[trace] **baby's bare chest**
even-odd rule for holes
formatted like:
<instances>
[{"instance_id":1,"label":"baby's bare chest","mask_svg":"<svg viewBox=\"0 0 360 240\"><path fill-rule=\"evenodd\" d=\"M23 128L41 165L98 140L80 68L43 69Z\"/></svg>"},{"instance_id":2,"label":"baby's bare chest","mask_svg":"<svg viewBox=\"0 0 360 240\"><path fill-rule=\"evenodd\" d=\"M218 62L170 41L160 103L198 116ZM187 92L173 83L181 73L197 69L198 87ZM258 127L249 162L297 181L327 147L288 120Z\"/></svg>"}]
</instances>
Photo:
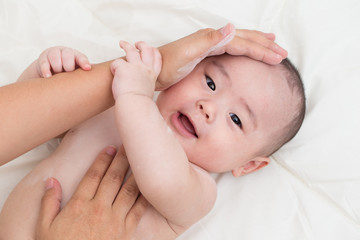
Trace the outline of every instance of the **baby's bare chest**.
<instances>
[{"instance_id":1,"label":"baby's bare chest","mask_svg":"<svg viewBox=\"0 0 360 240\"><path fill-rule=\"evenodd\" d=\"M116 126L112 109L111 109L83 123L69 131L64 138L56 151L50 158L46 160L48 163L46 167L48 171L50 165L55 177L62 183L63 191L63 204L66 204L76 189L77 185L100 151L108 145L120 146L121 142ZM158 213L152 206L148 206L138 226L134 239L155 239L159 240L164 239L175 239L176 237L165 218Z\"/></svg>"}]
</instances>

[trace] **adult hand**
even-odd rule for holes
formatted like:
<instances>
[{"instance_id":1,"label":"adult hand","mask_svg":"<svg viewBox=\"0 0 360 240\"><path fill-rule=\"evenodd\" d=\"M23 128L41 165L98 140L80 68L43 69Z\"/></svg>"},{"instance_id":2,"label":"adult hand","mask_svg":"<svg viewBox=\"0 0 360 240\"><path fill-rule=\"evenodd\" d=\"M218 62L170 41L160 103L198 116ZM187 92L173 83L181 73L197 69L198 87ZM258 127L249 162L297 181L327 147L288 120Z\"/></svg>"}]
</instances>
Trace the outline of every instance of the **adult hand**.
<instances>
[{"instance_id":1,"label":"adult hand","mask_svg":"<svg viewBox=\"0 0 360 240\"><path fill-rule=\"evenodd\" d=\"M82 240L86 239L109 240L130 239L147 207L148 203L142 196L138 198L139 191L132 174L127 180L123 186L121 186L129 166L123 148L115 157L116 149L112 147L107 147L98 156L83 178L73 196L64 208L60 212L61 192L61 188L59 182L54 179L49 179L46 183L46 192L42 200L42 204L36 230L36 239L39 240Z\"/></svg>"},{"instance_id":2,"label":"adult hand","mask_svg":"<svg viewBox=\"0 0 360 240\"><path fill-rule=\"evenodd\" d=\"M277 64L287 57L287 51L282 48L274 42L276 36L271 33L265 33L253 30L236 30L232 24L228 24L224 27L217 30L209 28L200 30L190 35L160 47L159 50L162 56L163 64L162 70L158 78L156 85L156 90L163 90L176 83L190 73L198 63L206 57L226 53L233 55L244 55L257 60L270 64Z\"/></svg>"}]
</instances>

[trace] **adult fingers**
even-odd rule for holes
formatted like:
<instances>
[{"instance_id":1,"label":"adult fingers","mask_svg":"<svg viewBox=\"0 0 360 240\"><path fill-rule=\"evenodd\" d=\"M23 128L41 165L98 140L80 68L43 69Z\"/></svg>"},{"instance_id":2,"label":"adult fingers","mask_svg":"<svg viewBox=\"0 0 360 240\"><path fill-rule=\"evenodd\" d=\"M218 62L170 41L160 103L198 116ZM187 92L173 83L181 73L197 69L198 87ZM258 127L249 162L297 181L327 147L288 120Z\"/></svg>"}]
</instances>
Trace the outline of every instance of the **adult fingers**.
<instances>
[{"instance_id":1,"label":"adult fingers","mask_svg":"<svg viewBox=\"0 0 360 240\"><path fill-rule=\"evenodd\" d=\"M115 200L113 205L113 209L115 210L119 220L125 219L130 210L133 206L139 194L139 189L135 181L133 174L132 173L121 188Z\"/></svg>"},{"instance_id":2,"label":"adult fingers","mask_svg":"<svg viewBox=\"0 0 360 240\"><path fill-rule=\"evenodd\" d=\"M79 184L77 189L74 194L72 198L89 200L94 198L94 197L99 185L112 161L116 153L116 149L112 146L109 146L102 150L93 163Z\"/></svg>"},{"instance_id":3,"label":"adult fingers","mask_svg":"<svg viewBox=\"0 0 360 240\"><path fill-rule=\"evenodd\" d=\"M209 28L203 29L170 43L162 46L158 48L162 57L162 67L161 72L156 83L156 90L162 90L174 84L193 70L195 66L211 52L218 48L221 48L229 42L235 36L235 29L232 24L228 24L224 27L217 30Z\"/></svg>"},{"instance_id":4,"label":"adult fingers","mask_svg":"<svg viewBox=\"0 0 360 240\"><path fill-rule=\"evenodd\" d=\"M288 53L287 52L287 51L274 42L275 38L275 35L261 32L260 31L252 30L243 29L239 30L236 30L236 37L238 37L252 41L261 45L264 47L269 49L278 54L284 58L286 58Z\"/></svg>"},{"instance_id":5,"label":"adult fingers","mask_svg":"<svg viewBox=\"0 0 360 240\"><path fill-rule=\"evenodd\" d=\"M256 60L262 61L269 64L277 64L281 62L283 58L284 57L276 53L268 48L261 45L253 41L247 39L241 38L234 38L232 42L226 46L226 51L228 54L235 55L244 55Z\"/></svg>"},{"instance_id":6,"label":"adult fingers","mask_svg":"<svg viewBox=\"0 0 360 240\"><path fill-rule=\"evenodd\" d=\"M50 228L50 226L53 221L59 212L60 208L62 192L60 183L55 179L53 178L49 178L46 182L45 186L46 190L41 202L41 204L39 216L36 227L36 231L37 235L40 235Z\"/></svg>"},{"instance_id":7,"label":"adult fingers","mask_svg":"<svg viewBox=\"0 0 360 240\"><path fill-rule=\"evenodd\" d=\"M159 50L158 49L154 49L154 59L153 68L156 74L159 75L161 71L162 67L162 57Z\"/></svg>"},{"instance_id":8,"label":"adult fingers","mask_svg":"<svg viewBox=\"0 0 360 240\"><path fill-rule=\"evenodd\" d=\"M120 150L115 157L112 162L100 184L99 188L94 199L98 200L108 205L112 205L119 191L127 172L129 165L124 151Z\"/></svg>"},{"instance_id":9,"label":"adult fingers","mask_svg":"<svg viewBox=\"0 0 360 240\"><path fill-rule=\"evenodd\" d=\"M236 31L234 25L233 25L229 23L230 24L228 24L222 28L216 31L211 31L206 34L208 34L208 38L213 41L214 37L220 33L223 38L215 45L209 48L202 56L203 59L213 52L219 50L217 49L221 49L233 39L235 35Z\"/></svg>"},{"instance_id":10,"label":"adult fingers","mask_svg":"<svg viewBox=\"0 0 360 240\"><path fill-rule=\"evenodd\" d=\"M276 39L275 34L271 33L264 33L264 36L270 40L273 41L275 41L275 37Z\"/></svg>"},{"instance_id":11,"label":"adult fingers","mask_svg":"<svg viewBox=\"0 0 360 240\"><path fill-rule=\"evenodd\" d=\"M202 29L184 38L189 42L183 47L186 47L188 51L186 51L188 59L186 59L190 62L194 61L198 62L207 57L209 53L217 49L221 48L230 42L233 38L235 34L235 28L233 24L229 23L221 28L216 30L210 28L206 29ZM188 43L191 48L187 47ZM178 40L181 41L182 39Z\"/></svg>"},{"instance_id":12,"label":"adult fingers","mask_svg":"<svg viewBox=\"0 0 360 240\"><path fill-rule=\"evenodd\" d=\"M130 227L131 226L137 226L145 213L147 208L151 205L150 204L145 198L143 195L140 195L137 199L133 206L127 215L126 220L126 224L129 229Z\"/></svg>"}]
</instances>

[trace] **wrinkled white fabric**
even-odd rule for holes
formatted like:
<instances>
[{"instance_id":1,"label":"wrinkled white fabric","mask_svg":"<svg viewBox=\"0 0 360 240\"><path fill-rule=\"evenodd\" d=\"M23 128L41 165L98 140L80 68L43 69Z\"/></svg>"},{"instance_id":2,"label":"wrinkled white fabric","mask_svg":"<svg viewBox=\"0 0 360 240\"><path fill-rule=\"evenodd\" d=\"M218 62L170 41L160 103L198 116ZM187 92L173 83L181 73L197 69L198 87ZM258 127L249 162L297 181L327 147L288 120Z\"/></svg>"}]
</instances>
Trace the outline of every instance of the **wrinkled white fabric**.
<instances>
[{"instance_id":1,"label":"wrinkled white fabric","mask_svg":"<svg viewBox=\"0 0 360 240\"><path fill-rule=\"evenodd\" d=\"M360 129L360 64L359 60L360 48L360 0L337 1L333 0L298 0L184 0L180 1L170 0L76 0L0 0L0 86L15 81L22 71L47 47L61 45L72 47L85 53L93 63L115 58L123 54L117 45L120 39L132 42L143 40L156 47L205 27L220 28L230 21L238 28L256 29L275 33L279 44L288 50L290 58L300 70L305 84L308 109L303 127L295 138L272 156L271 164L259 172L236 179L229 174L214 175L218 184L218 198L214 209L203 219L186 232L180 239L212 240L227 239L257 240L342 239L353 240L360 239L360 143L359 139ZM51 153L56 146L57 141L51 141L20 157L15 161L0 168L0 207L16 183L41 159Z\"/></svg>"}]
</instances>

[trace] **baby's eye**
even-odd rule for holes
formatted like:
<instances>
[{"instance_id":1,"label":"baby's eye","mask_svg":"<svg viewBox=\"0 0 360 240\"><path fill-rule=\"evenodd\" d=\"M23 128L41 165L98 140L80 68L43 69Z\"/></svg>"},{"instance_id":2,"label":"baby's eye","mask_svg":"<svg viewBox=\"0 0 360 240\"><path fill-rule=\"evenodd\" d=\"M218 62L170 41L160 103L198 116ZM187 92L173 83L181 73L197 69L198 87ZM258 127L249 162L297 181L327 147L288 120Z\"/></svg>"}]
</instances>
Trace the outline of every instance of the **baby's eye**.
<instances>
[{"instance_id":1,"label":"baby's eye","mask_svg":"<svg viewBox=\"0 0 360 240\"><path fill-rule=\"evenodd\" d=\"M212 91L215 91L216 87L214 81L209 77L205 75L206 79L206 82L209 87Z\"/></svg>"},{"instance_id":2,"label":"baby's eye","mask_svg":"<svg viewBox=\"0 0 360 240\"><path fill-rule=\"evenodd\" d=\"M240 119L237 115L233 113L229 113L230 116L233 122L241 128L242 128L242 124Z\"/></svg>"}]
</instances>

